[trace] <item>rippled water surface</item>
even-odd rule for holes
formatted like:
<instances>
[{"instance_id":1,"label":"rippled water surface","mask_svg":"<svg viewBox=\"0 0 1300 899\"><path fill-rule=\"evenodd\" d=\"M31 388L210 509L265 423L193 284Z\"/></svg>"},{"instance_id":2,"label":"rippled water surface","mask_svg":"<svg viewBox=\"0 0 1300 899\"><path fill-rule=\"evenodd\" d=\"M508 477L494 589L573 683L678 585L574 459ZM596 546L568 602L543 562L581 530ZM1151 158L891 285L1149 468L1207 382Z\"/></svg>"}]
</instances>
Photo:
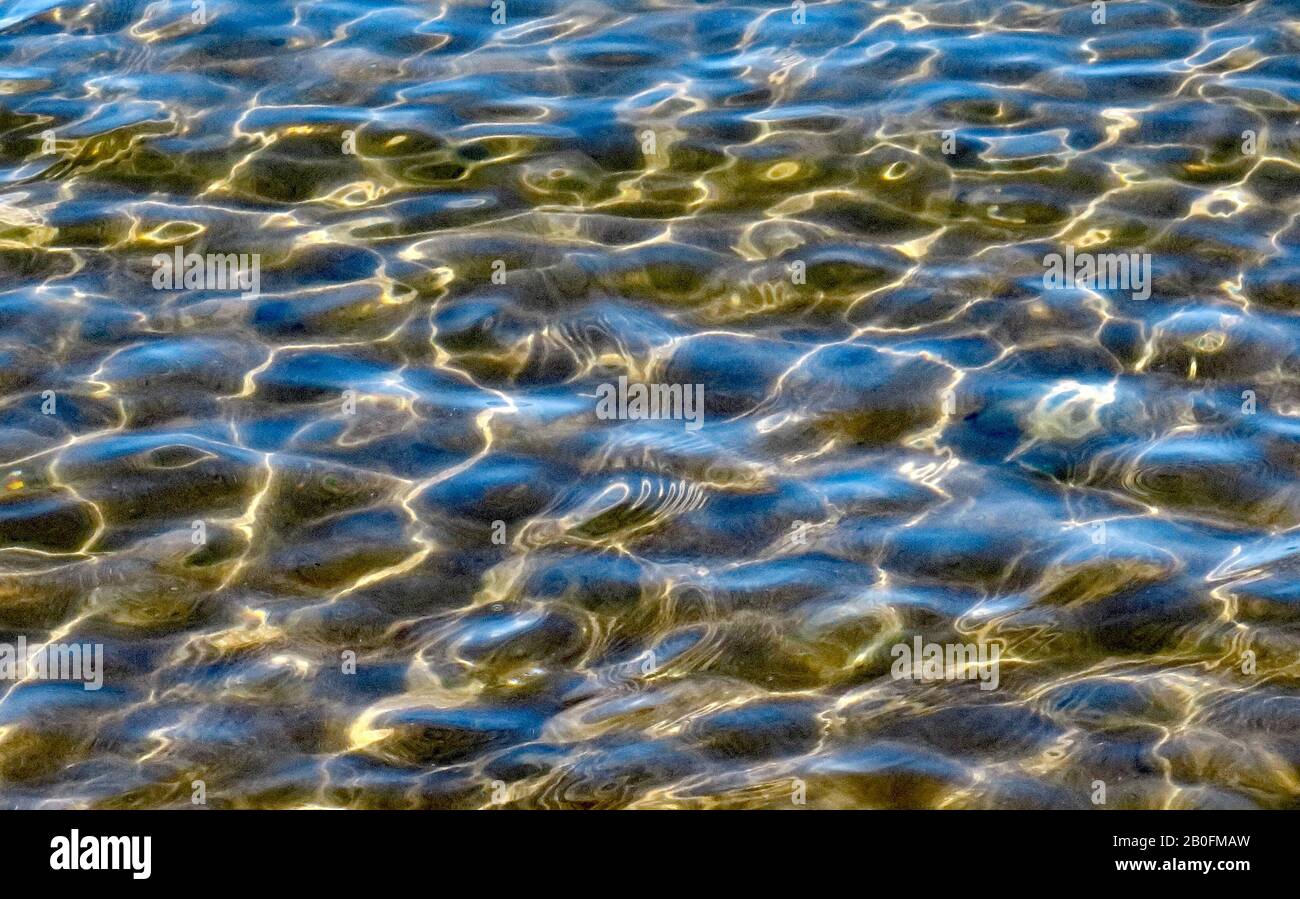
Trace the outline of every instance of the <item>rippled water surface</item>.
<instances>
[{"instance_id":1,"label":"rippled water surface","mask_svg":"<svg viewBox=\"0 0 1300 899\"><path fill-rule=\"evenodd\" d=\"M1049 2L526 2L442 2L185 2L5 0L0 23L0 642L103 644L103 689L28 676L0 683L0 805L189 807L200 779L211 807L1092 807L1101 781L1108 807L1294 807L1300 804L1300 6L1294 0L1110 2L1101 25L1090 3ZM1151 254L1150 298L1105 286L1046 289L1044 256L1069 251ZM894 678L893 646L914 642L1001 646L997 682ZM260 254L260 291L154 288L155 254ZM622 376L631 384L703 385L703 422L598 417L598 394Z\"/></svg>"}]
</instances>

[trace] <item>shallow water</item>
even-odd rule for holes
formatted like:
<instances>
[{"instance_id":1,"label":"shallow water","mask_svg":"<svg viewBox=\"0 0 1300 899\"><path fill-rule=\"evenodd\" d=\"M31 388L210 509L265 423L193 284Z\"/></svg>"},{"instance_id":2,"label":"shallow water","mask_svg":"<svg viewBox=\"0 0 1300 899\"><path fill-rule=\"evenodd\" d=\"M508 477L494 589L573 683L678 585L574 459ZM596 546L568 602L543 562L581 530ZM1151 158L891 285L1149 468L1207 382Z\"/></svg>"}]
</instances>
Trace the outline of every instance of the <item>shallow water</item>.
<instances>
[{"instance_id":1,"label":"shallow water","mask_svg":"<svg viewBox=\"0 0 1300 899\"><path fill-rule=\"evenodd\" d=\"M200 24L188 2L13 0L0 15L0 642L103 644L103 689L31 676L0 683L0 804L28 807L255 807L1093 807L1171 807L1296 807L1300 793L1300 382L1300 4L1278 0L1109 3L1103 25L1086 2L845 2L793 5L692 2L508 2L500 25L487 2L210 2ZM1044 255L1071 251L1151 254L1150 297L1104 286L1046 289ZM260 254L260 291L154 289L155 254ZM598 395L621 376L633 383L704 385L700 422L598 417ZM993 681L894 677L894 649L922 642L1000 647Z\"/></svg>"}]
</instances>

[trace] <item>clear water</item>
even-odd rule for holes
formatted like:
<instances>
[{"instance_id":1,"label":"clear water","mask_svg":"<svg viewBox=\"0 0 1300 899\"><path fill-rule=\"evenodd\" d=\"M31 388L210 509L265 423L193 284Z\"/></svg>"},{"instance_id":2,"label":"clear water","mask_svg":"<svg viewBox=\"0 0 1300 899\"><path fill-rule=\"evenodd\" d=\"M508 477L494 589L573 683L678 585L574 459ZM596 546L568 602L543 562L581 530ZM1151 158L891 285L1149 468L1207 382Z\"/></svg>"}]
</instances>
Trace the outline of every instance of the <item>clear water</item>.
<instances>
[{"instance_id":1,"label":"clear water","mask_svg":"<svg viewBox=\"0 0 1300 899\"><path fill-rule=\"evenodd\" d=\"M208 805L242 807L1093 807L1102 783L1107 807L1294 807L1300 794L1300 380L1300 5L1282 0L1110 2L1102 25L1090 4L1059 2L596 3L507 1L502 25L487 2L208 2L199 18L189 2L7 0L0 16L0 643L102 645L103 688L28 675L0 683L0 802L7 806L188 807L201 779ZM1047 289L1044 257L1066 252L1150 254L1149 297L1104 285ZM258 253L258 295L212 286L158 291L154 256ZM601 417L598 399L621 375L630 384L703 385L699 421ZM894 648L922 643L1000 647L996 681L896 677Z\"/></svg>"}]
</instances>

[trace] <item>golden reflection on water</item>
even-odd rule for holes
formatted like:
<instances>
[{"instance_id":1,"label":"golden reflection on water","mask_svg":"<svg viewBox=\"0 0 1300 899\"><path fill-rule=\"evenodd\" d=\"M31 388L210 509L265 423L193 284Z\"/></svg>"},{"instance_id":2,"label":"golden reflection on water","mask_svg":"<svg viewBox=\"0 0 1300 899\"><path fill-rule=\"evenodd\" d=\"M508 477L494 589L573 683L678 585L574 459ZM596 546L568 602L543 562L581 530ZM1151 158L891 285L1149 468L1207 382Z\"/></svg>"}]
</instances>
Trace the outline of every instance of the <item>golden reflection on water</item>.
<instances>
[{"instance_id":1,"label":"golden reflection on water","mask_svg":"<svg viewBox=\"0 0 1300 899\"><path fill-rule=\"evenodd\" d=\"M1283 4L1215 2L1109 4L1106 24L1078 3L816 3L793 8L680 2L509 2L504 25L481 3L214 3L202 24L181 4L20 2L0 17L0 642L104 644L104 690L28 677L0 684L0 802L7 806L185 807L200 779L214 807L1093 808L1101 782L1107 807L1295 807L1300 791L1297 388L1298 34ZM1000 646L998 685L893 678L893 648L914 641ZM1150 299L1107 288L1044 289L1045 255L1076 252L1151 254ZM704 385L704 426L598 417L599 386L628 383ZM184 252L260 255L260 290L153 290L153 257Z\"/></svg>"}]
</instances>

